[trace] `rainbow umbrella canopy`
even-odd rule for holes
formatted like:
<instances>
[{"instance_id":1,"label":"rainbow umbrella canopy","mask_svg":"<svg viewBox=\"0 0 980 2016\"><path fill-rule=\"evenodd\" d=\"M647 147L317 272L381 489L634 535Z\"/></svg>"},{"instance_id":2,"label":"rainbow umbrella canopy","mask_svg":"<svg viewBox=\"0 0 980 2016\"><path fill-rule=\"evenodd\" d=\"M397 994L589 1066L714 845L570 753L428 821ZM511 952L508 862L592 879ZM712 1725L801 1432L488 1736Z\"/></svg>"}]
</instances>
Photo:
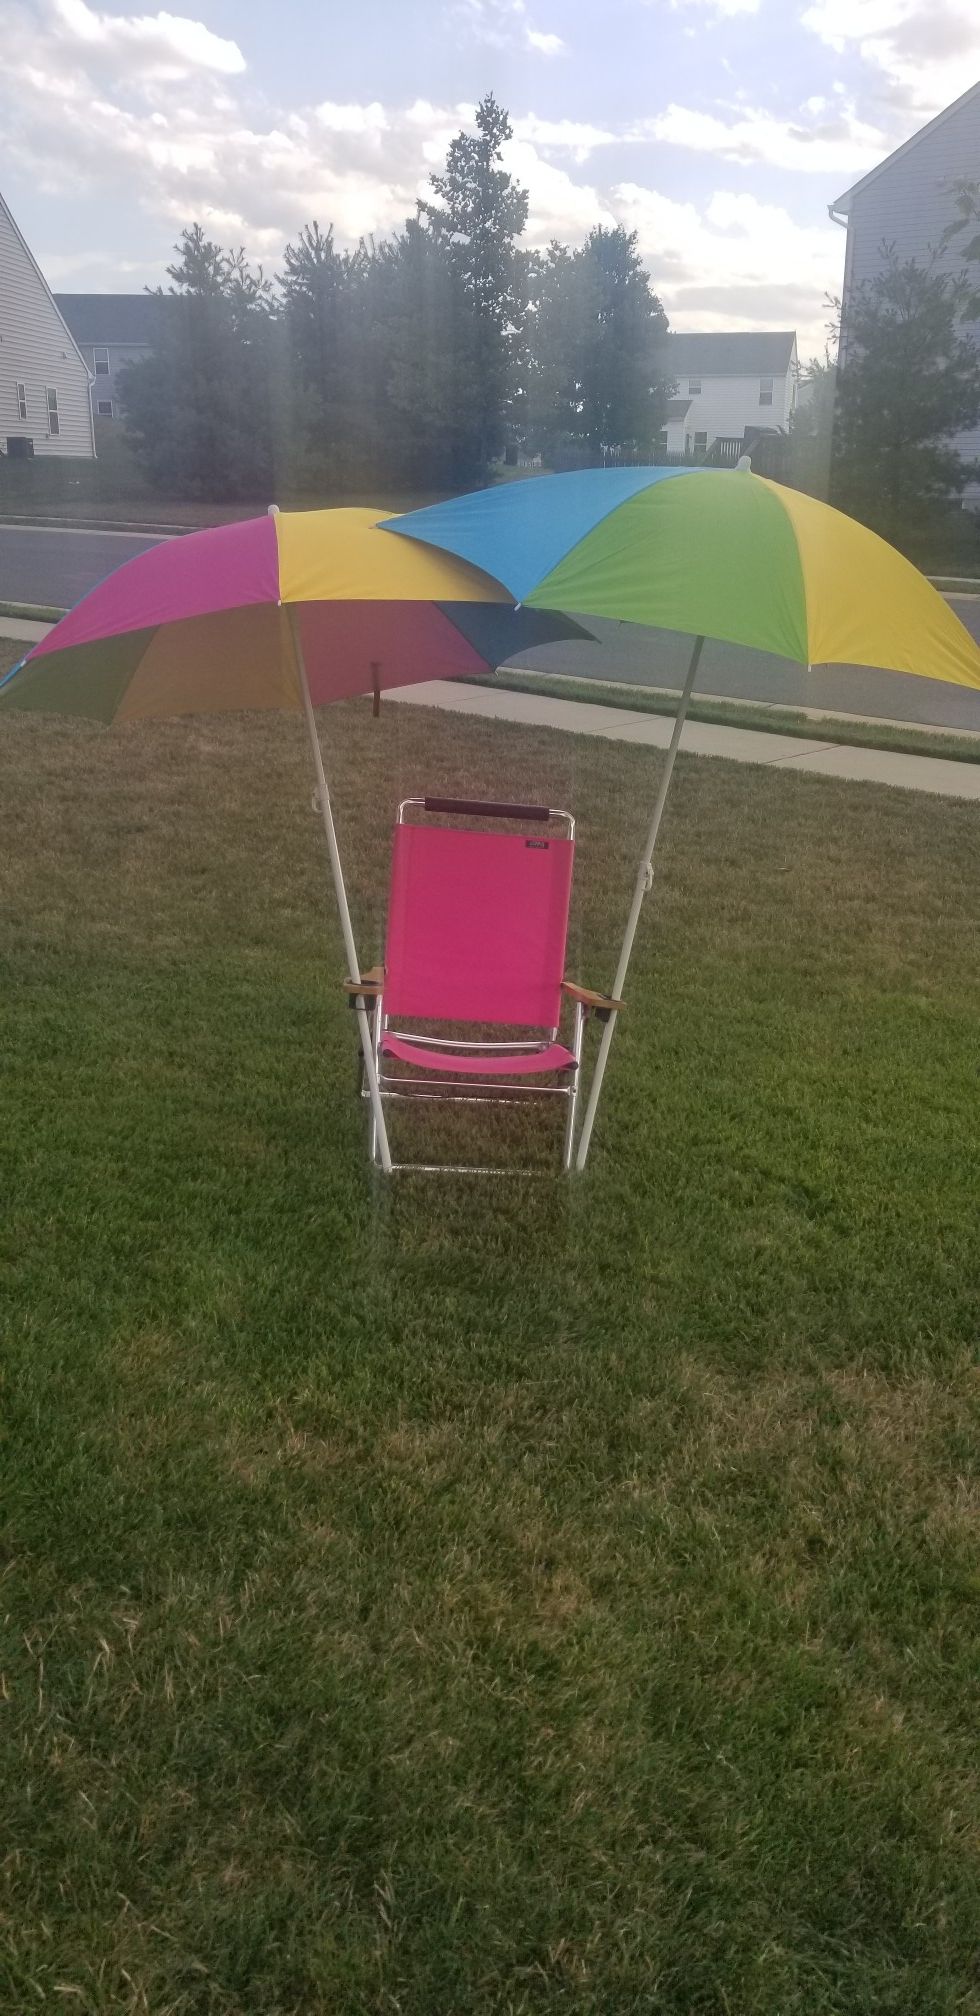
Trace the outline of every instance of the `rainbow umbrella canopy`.
<instances>
[{"instance_id":1,"label":"rainbow umbrella canopy","mask_svg":"<svg viewBox=\"0 0 980 2016\"><path fill-rule=\"evenodd\" d=\"M516 608L506 587L447 555L378 537L373 530L382 514L360 508L299 513L279 512L162 542L118 569L88 593L0 684L0 706L52 710L116 723L188 713L303 706L303 671L314 705L418 681L484 672L532 644L585 633L576 625Z\"/></svg>"},{"instance_id":2,"label":"rainbow umbrella canopy","mask_svg":"<svg viewBox=\"0 0 980 2016\"><path fill-rule=\"evenodd\" d=\"M837 663L879 667L974 687L980 686L980 650L932 585L897 551L864 526L802 493L742 470L668 467L586 471L538 478L462 497L383 522L385 530L431 545L493 575L521 605L635 622L760 649L807 665Z\"/></svg>"},{"instance_id":3,"label":"rainbow umbrella canopy","mask_svg":"<svg viewBox=\"0 0 980 2016\"><path fill-rule=\"evenodd\" d=\"M980 689L980 649L937 591L903 556L867 528L807 495L754 475L747 460L735 470L674 467L584 471L538 478L468 495L385 522L383 530L446 552L496 577L523 607L614 619L687 633L695 640L654 807L611 994L621 1001L642 904L652 882L652 859L684 721L706 637L769 652L802 663L877 667ZM612 1013L605 1027L578 1144L576 1166L584 1168L616 1019Z\"/></svg>"},{"instance_id":4,"label":"rainbow umbrella canopy","mask_svg":"<svg viewBox=\"0 0 980 2016\"><path fill-rule=\"evenodd\" d=\"M517 610L507 588L447 554L377 535L378 511L340 509L305 513L279 512L163 542L121 567L92 590L0 683L0 709L46 710L120 723L194 713L277 708L302 709L306 715L330 863L350 973L360 972L313 706L422 680L485 672L528 645L588 634L563 618ZM356 999L366 1078L376 1119L382 1165L390 1171L391 1161L365 1003Z\"/></svg>"}]
</instances>

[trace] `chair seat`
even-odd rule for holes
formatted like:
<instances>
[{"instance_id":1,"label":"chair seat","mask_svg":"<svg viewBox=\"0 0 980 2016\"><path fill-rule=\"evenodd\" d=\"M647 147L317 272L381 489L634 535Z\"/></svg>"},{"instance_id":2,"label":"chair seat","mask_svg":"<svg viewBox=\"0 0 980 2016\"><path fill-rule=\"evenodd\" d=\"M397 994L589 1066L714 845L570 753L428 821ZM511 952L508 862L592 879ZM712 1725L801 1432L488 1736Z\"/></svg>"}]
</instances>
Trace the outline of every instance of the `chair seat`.
<instances>
[{"instance_id":1,"label":"chair seat","mask_svg":"<svg viewBox=\"0 0 980 2016\"><path fill-rule=\"evenodd\" d=\"M471 1052L459 1053L423 1045L386 1033L381 1037L381 1055L427 1070L483 1077L521 1076L559 1071L577 1067L574 1052L559 1043L553 1043L535 1052L522 1052L506 1055L496 1052L489 1055L481 1055Z\"/></svg>"}]
</instances>

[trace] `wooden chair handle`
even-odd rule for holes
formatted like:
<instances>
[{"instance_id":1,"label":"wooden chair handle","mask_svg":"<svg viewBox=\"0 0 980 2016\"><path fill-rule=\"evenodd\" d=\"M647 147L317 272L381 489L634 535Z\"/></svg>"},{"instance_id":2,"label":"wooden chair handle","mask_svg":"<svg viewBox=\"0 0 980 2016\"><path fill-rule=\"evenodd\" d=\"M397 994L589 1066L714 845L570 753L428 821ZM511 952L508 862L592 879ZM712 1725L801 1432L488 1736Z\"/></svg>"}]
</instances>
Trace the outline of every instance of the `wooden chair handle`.
<instances>
[{"instance_id":1,"label":"wooden chair handle","mask_svg":"<svg viewBox=\"0 0 980 2016\"><path fill-rule=\"evenodd\" d=\"M626 1006L623 1001L579 985L567 979L562 982L562 991L583 1006L606 1011L621 1010Z\"/></svg>"},{"instance_id":2,"label":"wooden chair handle","mask_svg":"<svg viewBox=\"0 0 980 2016\"><path fill-rule=\"evenodd\" d=\"M383 992L385 973L383 965L379 964L368 970L356 981L349 976L345 977L343 984L344 991L354 997L362 995L366 998L376 998Z\"/></svg>"}]
</instances>

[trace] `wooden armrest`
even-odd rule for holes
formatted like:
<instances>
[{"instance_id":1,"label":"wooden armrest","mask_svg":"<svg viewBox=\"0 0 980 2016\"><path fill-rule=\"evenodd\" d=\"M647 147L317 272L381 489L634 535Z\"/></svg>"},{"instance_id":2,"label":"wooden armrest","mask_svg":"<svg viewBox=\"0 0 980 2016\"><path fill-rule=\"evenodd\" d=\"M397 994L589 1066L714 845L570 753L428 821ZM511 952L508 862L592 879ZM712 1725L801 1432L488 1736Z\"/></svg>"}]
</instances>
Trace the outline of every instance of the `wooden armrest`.
<instances>
[{"instance_id":1,"label":"wooden armrest","mask_svg":"<svg viewBox=\"0 0 980 2016\"><path fill-rule=\"evenodd\" d=\"M357 982L348 976L344 979L343 986L348 995L376 998L382 993L385 979L385 971L383 965L376 965L361 975Z\"/></svg>"},{"instance_id":2,"label":"wooden armrest","mask_svg":"<svg viewBox=\"0 0 980 2016\"><path fill-rule=\"evenodd\" d=\"M626 1006L623 1001L596 991L581 987L568 979L562 981L562 991L572 999L584 1006L602 1010L621 1010Z\"/></svg>"}]
</instances>

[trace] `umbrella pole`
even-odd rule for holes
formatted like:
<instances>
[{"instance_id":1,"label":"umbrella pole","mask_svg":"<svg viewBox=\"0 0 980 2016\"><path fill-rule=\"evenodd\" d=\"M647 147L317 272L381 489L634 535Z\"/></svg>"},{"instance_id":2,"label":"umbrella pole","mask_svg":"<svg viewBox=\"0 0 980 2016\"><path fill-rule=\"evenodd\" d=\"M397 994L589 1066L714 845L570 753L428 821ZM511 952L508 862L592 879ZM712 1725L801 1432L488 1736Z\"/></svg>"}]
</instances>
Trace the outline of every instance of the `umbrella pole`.
<instances>
[{"instance_id":1,"label":"umbrella pole","mask_svg":"<svg viewBox=\"0 0 980 2016\"><path fill-rule=\"evenodd\" d=\"M318 797L322 816L331 871L351 978L360 980L360 968L355 945L345 883L320 745L311 699L302 647L294 612L291 608L288 614L296 666L317 779ZM383 1171L391 1174L392 1164L369 1022L363 998L356 997L356 1009L364 1064Z\"/></svg>"},{"instance_id":2,"label":"umbrella pole","mask_svg":"<svg viewBox=\"0 0 980 2016\"><path fill-rule=\"evenodd\" d=\"M639 868L631 907L612 990L613 997L621 999L643 902L652 885L652 860L671 780L678 747L705 641L701 635L696 640L677 711L655 802L645 850ZM585 1167L602 1084L616 1023L616 1011L612 1010L606 1022L596 1062L576 1155L576 1169L581 1172Z\"/></svg>"}]
</instances>

